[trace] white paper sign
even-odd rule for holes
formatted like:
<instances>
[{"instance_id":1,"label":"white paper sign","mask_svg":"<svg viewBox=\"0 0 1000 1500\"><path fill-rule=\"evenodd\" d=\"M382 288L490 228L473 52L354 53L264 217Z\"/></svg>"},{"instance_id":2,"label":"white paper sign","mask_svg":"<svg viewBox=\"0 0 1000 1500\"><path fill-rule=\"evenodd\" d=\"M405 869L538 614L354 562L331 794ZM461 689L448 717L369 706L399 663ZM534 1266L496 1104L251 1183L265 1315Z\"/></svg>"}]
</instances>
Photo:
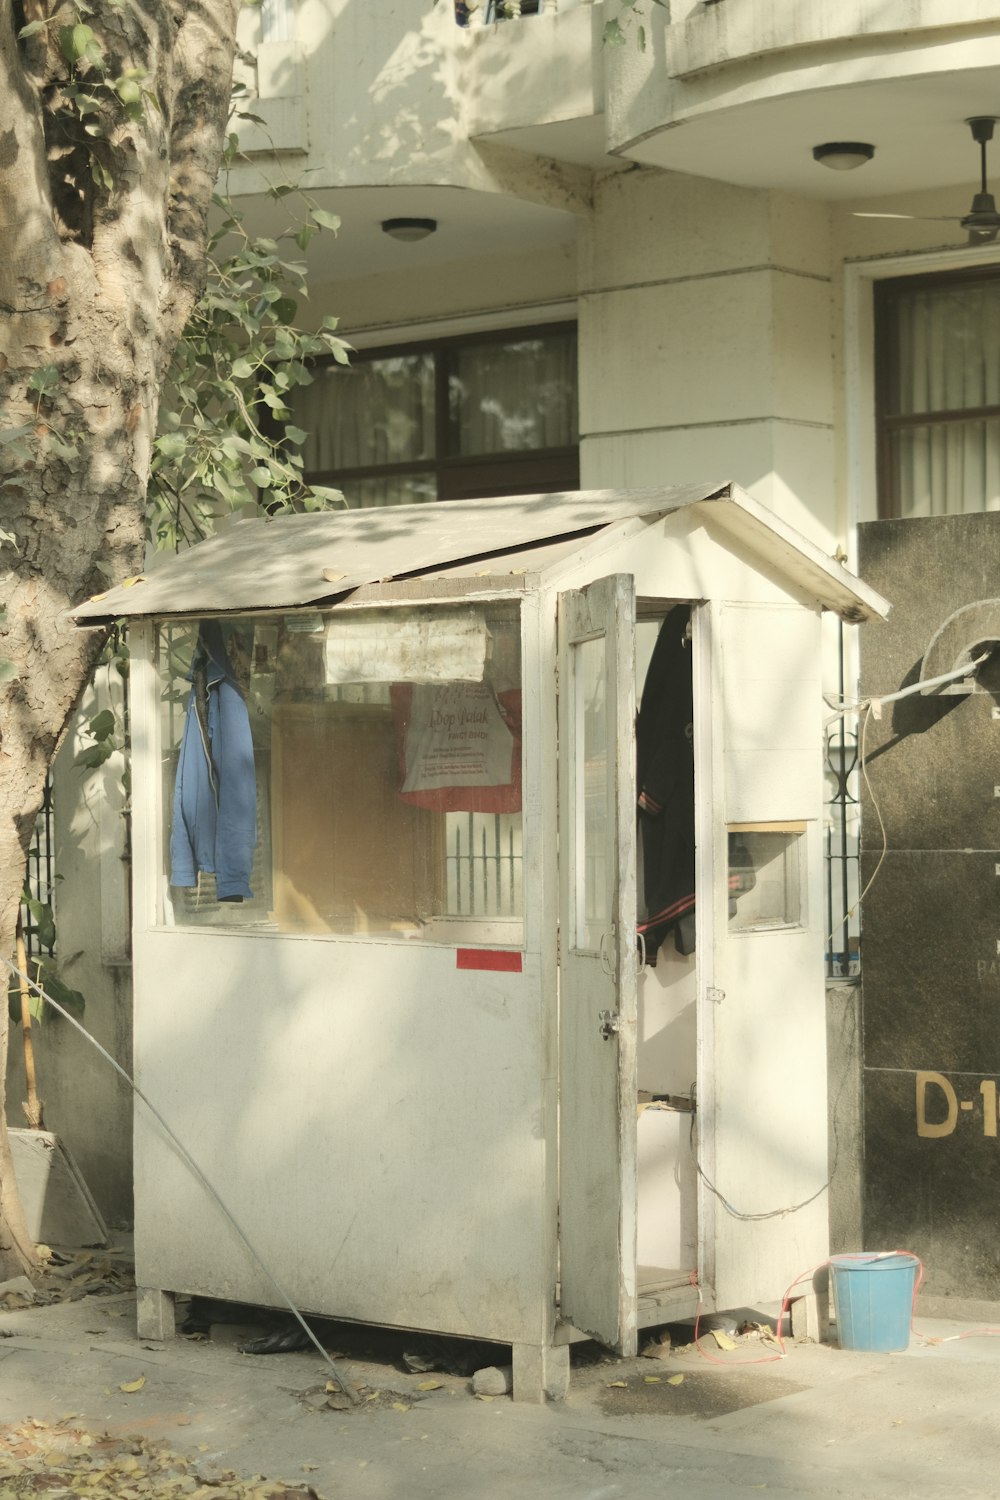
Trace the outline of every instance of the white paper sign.
<instances>
[{"instance_id":1,"label":"white paper sign","mask_svg":"<svg viewBox=\"0 0 1000 1500\"><path fill-rule=\"evenodd\" d=\"M409 682L482 681L487 654L488 630L481 615L472 611L460 614L431 614L403 617L387 624L384 615L377 620L337 616L328 623L325 647L326 682L332 685L366 682Z\"/></svg>"},{"instance_id":2,"label":"white paper sign","mask_svg":"<svg viewBox=\"0 0 1000 1500\"><path fill-rule=\"evenodd\" d=\"M489 686L483 683L456 682L443 685L417 685L413 687L409 721L405 738L405 776L402 793L434 791L445 788L506 786L511 783L514 739Z\"/></svg>"}]
</instances>

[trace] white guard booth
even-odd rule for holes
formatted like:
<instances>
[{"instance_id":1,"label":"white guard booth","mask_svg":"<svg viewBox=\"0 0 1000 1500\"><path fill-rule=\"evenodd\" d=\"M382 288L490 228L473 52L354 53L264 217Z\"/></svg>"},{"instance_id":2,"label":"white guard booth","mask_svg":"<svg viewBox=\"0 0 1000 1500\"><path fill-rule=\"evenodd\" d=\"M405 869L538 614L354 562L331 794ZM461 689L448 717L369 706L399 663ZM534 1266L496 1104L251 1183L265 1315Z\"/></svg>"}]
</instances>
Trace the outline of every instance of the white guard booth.
<instances>
[{"instance_id":1,"label":"white guard booth","mask_svg":"<svg viewBox=\"0 0 1000 1500\"><path fill-rule=\"evenodd\" d=\"M566 1390L569 1342L584 1335L629 1354L642 1327L708 1310L768 1303L827 1253L827 1133L823 955L821 611L859 622L885 615L886 602L731 483L660 490L563 494L246 521L75 612L83 627L127 616L133 663L135 1068L139 1085L200 1166L253 1247L254 1256L141 1103L135 1118L136 1259L142 1336L170 1333L175 1292L281 1306L270 1272L304 1313L510 1343L517 1399Z\"/></svg>"}]
</instances>

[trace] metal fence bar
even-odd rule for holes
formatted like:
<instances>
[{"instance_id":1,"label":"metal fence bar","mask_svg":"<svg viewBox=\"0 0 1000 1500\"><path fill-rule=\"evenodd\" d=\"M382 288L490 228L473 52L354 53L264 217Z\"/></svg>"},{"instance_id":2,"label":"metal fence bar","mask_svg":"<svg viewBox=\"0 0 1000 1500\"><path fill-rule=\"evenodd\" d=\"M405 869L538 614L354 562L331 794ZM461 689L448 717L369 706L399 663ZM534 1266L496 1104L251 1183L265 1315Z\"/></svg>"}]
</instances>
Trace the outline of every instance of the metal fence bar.
<instances>
[{"instance_id":1,"label":"metal fence bar","mask_svg":"<svg viewBox=\"0 0 1000 1500\"><path fill-rule=\"evenodd\" d=\"M853 790L858 768L858 750L856 738L845 729L845 719L841 716L828 734L826 745L826 768L836 784L827 805L830 816L826 831L826 973L828 979L854 977L860 973L860 942L853 949L851 935L851 888L859 889L860 865L856 832L852 851L850 822L858 807L858 799ZM845 643L844 626L841 620L838 632L838 687L841 704L845 701ZM854 912L857 922L860 929L860 913Z\"/></svg>"},{"instance_id":2,"label":"metal fence bar","mask_svg":"<svg viewBox=\"0 0 1000 1500\"><path fill-rule=\"evenodd\" d=\"M32 899L55 909L54 827L54 807L52 779L50 774L45 781L42 806L37 818L28 855L25 873L25 890ZM43 942L34 916L26 903L22 903L21 916L27 957L53 956L53 946Z\"/></svg>"}]
</instances>

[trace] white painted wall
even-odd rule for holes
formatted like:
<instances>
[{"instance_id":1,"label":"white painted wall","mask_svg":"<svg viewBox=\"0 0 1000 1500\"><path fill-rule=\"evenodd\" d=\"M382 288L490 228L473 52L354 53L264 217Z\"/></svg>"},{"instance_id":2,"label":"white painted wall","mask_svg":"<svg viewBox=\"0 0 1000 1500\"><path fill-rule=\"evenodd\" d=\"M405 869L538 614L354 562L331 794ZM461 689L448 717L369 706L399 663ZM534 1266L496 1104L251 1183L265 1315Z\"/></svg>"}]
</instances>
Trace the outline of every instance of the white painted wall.
<instances>
[{"instance_id":1,"label":"white painted wall","mask_svg":"<svg viewBox=\"0 0 1000 1500\"><path fill-rule=\"evenodd\" d=\"M54 766L54 806L57 948L56 969L66 984L82 992L87 1003L82 1023L127 1071L131 1065L132 1036L128 832L124 815L123 758L117 753L98 771L84 770L73 763L77 752L86 745L85 724L104 707L122 705L121 683L101 668ZM33 1026L38 1089L44 1104L44 1124L68 1146L106 1221L112 1225L132 1222L132 1095L108 1063L66 1022L49 1010L44 1021ZM23 1126L24 1073L20 1026L12 1027L6 1092L9 1124Z\"/></svg>"},{"instance_id":2,"label":"white painted wall","mask_svg":"<svg viewBox=\"0 0 1000 1500\"><path fill-rule=\"evenodd\" d=\"M180 1137L258 1253L300 1308L317 1313L541 1345L554 1335L556 1275L556 1196L555 922L548 919L555 858L553 760L541 735L554 732L534 638L540 631L551 649L551 621L540 623L537 599L525 603L525 920L524 969L519 974L459 970L453 945L165 928L157 917L164 882L157 685L150 666L148 627L133 630L136 764L136 1055L139 1086ZM136 1113L136 1266L139 1285L281 1306L281 1297L208 1192L140 1104Z\"/></svg>"},{"instance_id":3,"label":"white painted wall","mask_svg":"<svg viewBox=\"0 0 1000 1500\"><path fill-rule=\"evenodd\" d=\"M748 6L724 3L705 5L702 0L680 0L670 8L671 73L681 76L741 58L755 57L825 43L979 26L997 18L994 0L882 0L878 5L869 0L842 0L834 6L823 0L797 0L793 6L757 4Z\"/></svg>"},{"instance_id":4,"label":"white painted wall","mask_svg":"<svg viewBox=\"0 0 1000 1500\"><path fill-rule=\"evenodd\" d=\"M581 480L585 486L672 483L717 476L733 478L811 537L832 547L840 523L833 480L834 349L831 319L832 260L827 206L669 174L641 170L605 176L595 187L595 212L582 240L580 263Z\"/></svg>"}]
</instances>

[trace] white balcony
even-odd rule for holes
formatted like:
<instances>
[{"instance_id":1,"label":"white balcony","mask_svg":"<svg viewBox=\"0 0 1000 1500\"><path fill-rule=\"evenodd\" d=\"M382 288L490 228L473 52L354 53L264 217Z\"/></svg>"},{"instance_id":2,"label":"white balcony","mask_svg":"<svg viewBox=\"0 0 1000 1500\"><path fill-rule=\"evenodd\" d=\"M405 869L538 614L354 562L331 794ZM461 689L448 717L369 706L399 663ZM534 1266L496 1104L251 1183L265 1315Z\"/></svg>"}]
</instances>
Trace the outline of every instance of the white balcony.
<instances>
[{"instance_id":1,"label":"white balcony","mask_svg":"<svg viewBox=\"0 0 1000 1500\"><path fill-rule=\"evenodd\" d=\"M608 55L607 134L610 151L645 164L751 187L772 188L827 200L878 197L961 184L963 209L979 165L964 120L999 113L1000 4L989 0L804 0L783 4L752 3L748 0L675 0L666 24L657 6L647 19L648 47L620 46ZM862 172L825 172L811 159L814 145L839 140L872 142L875 158Z\"/></svg>"},{"instance_id":2,"label":"white balcony","mask_svg":"<svg viewBox=\"0 0 1000 1500\"><path fill-rule=\"evenodd\" d=\"M457 25L454 0L438 0L430 7L401 6L390 0L302 0L293 17L295 34L267 35L267 10L249 16L243 44L256 61L247 78L256 96L247 108L265 123L242 122L241 141L251 161L234 172L230 185L265 229L269 206L259 191L264 182L303 182L320 206L341 216L344 226L324 270L338 277L393 271L402 252L378 229L383 219L410 215L438 220L442 230L423 247L409 247L407 266L573 240L578 215L590 211L590 169L604 163L602 6L562 0L559 8L488 22L479 8L466 26Z\"/></svg>"}]
</instances>

